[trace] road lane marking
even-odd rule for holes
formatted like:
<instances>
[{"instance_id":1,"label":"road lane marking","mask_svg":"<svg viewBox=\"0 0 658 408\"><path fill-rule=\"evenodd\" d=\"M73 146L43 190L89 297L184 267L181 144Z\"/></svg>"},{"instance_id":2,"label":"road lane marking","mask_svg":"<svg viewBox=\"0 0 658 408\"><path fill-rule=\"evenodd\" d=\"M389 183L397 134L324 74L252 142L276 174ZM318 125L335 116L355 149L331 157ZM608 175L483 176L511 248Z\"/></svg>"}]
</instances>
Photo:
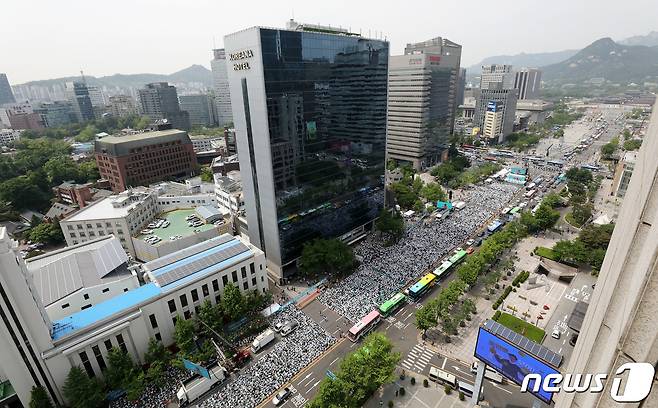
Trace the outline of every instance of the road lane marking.
<instances>
[{"instance_id":1,"label":"road lane marking","mask_svg":"<svg viewBox=\"0 0 658 408\"><path fill-rule=\"evenodd\" d=\"M336 357L329 365L330 366L334 364L340 357Z\"/></svg>"},{"instance_id":2,"label":"road lane marking","mask_svg":"<svg viewBox=\"0 0 658 408\"><path fill-rule=\"evenodd\" d=\"M317 381L308 391L310 392L311 390L320 384L321 381Z\"/></svg>"},{"instance_id":3,"label":"road lane marking","mask_svg":"<svg viewBox=\"0 0 658 408\"><path fill-rule=\"evenodd\" d=\"M507 394L512 394L512 392L502 387L501 387L490 381L489 382L490 384L495 387L503 391L509 393Z\"/></svg>"}]
</instances>

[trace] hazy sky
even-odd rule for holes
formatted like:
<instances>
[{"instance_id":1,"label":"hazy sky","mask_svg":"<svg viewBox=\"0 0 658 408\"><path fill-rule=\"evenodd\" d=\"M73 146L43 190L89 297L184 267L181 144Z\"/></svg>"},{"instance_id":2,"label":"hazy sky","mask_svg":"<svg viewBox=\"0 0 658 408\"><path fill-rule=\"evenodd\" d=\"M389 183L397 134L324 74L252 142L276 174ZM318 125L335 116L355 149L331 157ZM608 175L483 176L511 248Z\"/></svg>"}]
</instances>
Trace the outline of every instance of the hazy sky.
<instances>
[{"instance_id":1,"label":"hazy sky","mask_svg":"<svg viewBox=\"0 0 658 408\"><path fill-rule=\"evenodd\" d=\"M222 47L225 34L255 25L282 27L293 14L297 21L347 27L365 34L381 31L390 41L393 55L401 53L406 43L425 40L437 36L442 36L463 45L462 66L469 66L490 55L551 51L582 47L603 36L621 39L658 29L656 0L408 0L404 1L340 0L321 1L173 0L3 0L0 9L0 72L6 72L11 83L16 84L31 80L77 75L82 67L87 75L99 76L117 73L170 73L194 64L209 66L212 46Z\"/></svg>"}]
</instances>

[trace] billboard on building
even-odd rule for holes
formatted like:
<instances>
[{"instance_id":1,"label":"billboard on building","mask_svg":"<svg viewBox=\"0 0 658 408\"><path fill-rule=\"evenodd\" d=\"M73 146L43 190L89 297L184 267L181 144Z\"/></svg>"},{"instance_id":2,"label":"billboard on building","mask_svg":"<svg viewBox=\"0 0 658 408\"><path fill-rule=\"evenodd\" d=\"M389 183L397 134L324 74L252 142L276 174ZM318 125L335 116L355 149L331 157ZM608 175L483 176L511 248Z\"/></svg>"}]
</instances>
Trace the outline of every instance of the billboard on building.
<instances>
[{"instance_id":1,"label":"billboard on building","mask_svg":"<svg viewBox=\"0 0 658 408\"><path fill-rule=\"evenodd\" d=\"M510 380L519 385L521 385L524 379L527 374L539 374L543 379L546 375L559 373L558 371L527 352L522 350L501 338L480 327L475 350L475 357L479 359ZM552 399L553 393L543 391L540 386L538 392L532 392L536 397L550 405ZM532 390L534 386L534 380L530 380L528 389Z\"/></svg>"}]
</instances>

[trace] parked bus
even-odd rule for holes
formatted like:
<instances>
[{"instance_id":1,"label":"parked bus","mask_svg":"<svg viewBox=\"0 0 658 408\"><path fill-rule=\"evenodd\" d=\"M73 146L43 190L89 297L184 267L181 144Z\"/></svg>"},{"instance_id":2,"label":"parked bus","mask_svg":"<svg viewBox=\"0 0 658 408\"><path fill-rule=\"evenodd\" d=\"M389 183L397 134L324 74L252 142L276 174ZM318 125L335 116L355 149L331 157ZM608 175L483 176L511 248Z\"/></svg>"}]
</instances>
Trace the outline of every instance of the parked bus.
<instances>
[{"instance_id":1,"label":"parked bus","mask_svg":"<svg viewBox=\"0 0 658 408\"><path fill-rule=\"evenodd\" d=\"M443 275L447 273L453 265L449 260L447 260L443 262L442 263L438 268L433 271L433 274L437 276L439 280Z\"/></svg>"},{"instance_id":2,"label":"parked bus","mask_svg":"<svg viewBox=\"0 0 658 408\"><path fill-rule=\"evenodd\" d=\"M374 329L381 320L381 316L378 310L375 309L363 318L350 329L348 333L348 337L352 342L356 342L362 337L367 334Z\"/></svg>"},{"instance_id":3,"label":"parked bus","mask_svg":"<svg viewBox=\"0 0 658 408\"><path fill-rule=\"evenodd\" d=\"M530 198L534 196L536 194L536 190L532 189L534 190L527 191L524 195L526 198Z\"/></svg>"},{"instance_id":4,"label":"parked bus","mask_svg":"<svg viewBox=\"0 0 658 408\"><path fill-rule=\"evenodd\" d=\"M379 311L382 317L387 317L389 316L402 305L403 305L407 297L402 293L398 293L390 299L385 302L379 307Z\"/></svg>"},{"instance_id":5,"label":"parked bus","mask_svg":"<svg viewBox=\"0 0 658 408\"><path fill-rule=\"evenodd\" d=\"M458 264L464 260L468 253L464 250L459 250L461 251L456 251L449 259L453 266Z\"/></svg>"},{"instance_id":6,"label":"parked bus","mask_svg":"<svg viewBox=\"0 0 658 408\"><path fill-rule=\"evenodd\" d=\"M474 385L471 384L461 380L459 380L458 383L457 391L463 393L466 397L470 398L473 396L474 390ZM479 401L483 400L484 396L483 397L482 391L479 396Z\"/></svg>"},{"instance_id":7,"label":"parked bus","mask_svg":"<svg viewBox=\"0 0 658 408\"><path fill-rule=\"evenodd\" d=\"M428 291L432 287L436 284L436 275L429 273L417 282L411 286L406 290L406 294L413 299L418 299Z\"/></svg>"},{"instance_id":8,"label":"parked bus","mask_svg":"<svg viewBox=\"0 0 658 408\"><path fill-rule=\"evenodd\" d=\"M547 165L561 168L564 166L564 162L557 160L548 160L546 163ZM566 154L565 156L567 156Z\"/></svg>"},{"instance_id":9,"label":"parked bus","mask_svg":"<svg viewBox=\"0 0 658 408\"><path fill-rule=\"evenodd\" d=\"M521 209L521 208L517 206L518 207L514 207L509 213L510 215L514 215L518 213Z\"/></svg>"},{"instance_id":10,"label":"parked bus","mask_svg":"<svg viewBox=\"0 0 658 408\"><path fill-rule=\"evenodd\" d=\"M532 182L530 182L530 183L526 185L525 189L528 191L534 189L536 187L536 183Z\"/></svg>"},{"instance_id":11,"label":"parked bus","mask_svg":"<svg viewBox=\"0 0 658 408\"><path fill-rule=\"evenodd\" d=\"M439 383L450 386L454 389L457 389L457 381L454 375L442 370L435 367L430 367L429 376L430 380Z\"/></svg>"}]
</instances>

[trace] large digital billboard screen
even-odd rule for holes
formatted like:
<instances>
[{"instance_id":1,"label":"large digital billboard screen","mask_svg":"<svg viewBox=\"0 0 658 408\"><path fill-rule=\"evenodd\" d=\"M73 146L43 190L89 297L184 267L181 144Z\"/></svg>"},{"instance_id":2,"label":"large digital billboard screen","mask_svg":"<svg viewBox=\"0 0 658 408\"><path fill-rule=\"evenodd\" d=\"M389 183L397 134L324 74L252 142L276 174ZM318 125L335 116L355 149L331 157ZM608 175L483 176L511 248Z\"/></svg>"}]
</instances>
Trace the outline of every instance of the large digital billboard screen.
<instances>
[{"instance_id":1,"label":"large digital billboard screen","mask_svg":"<svg viewBox=\"0 0 658 408\"><path fill-rule=\"evenodd\" d=\"M475 352L475 357L481 360L506 377L517 384L521 385L526 374L540 374L542 378L549 374L559 373L558 371L530 354L480 327ZM546 392L540 389L537 393L532 393L537 397L546 403L550 404L552 397L552 393ZM534 384L534 380L530 380L528 389L531 390Z\"/></svg>"}]
</instances>

